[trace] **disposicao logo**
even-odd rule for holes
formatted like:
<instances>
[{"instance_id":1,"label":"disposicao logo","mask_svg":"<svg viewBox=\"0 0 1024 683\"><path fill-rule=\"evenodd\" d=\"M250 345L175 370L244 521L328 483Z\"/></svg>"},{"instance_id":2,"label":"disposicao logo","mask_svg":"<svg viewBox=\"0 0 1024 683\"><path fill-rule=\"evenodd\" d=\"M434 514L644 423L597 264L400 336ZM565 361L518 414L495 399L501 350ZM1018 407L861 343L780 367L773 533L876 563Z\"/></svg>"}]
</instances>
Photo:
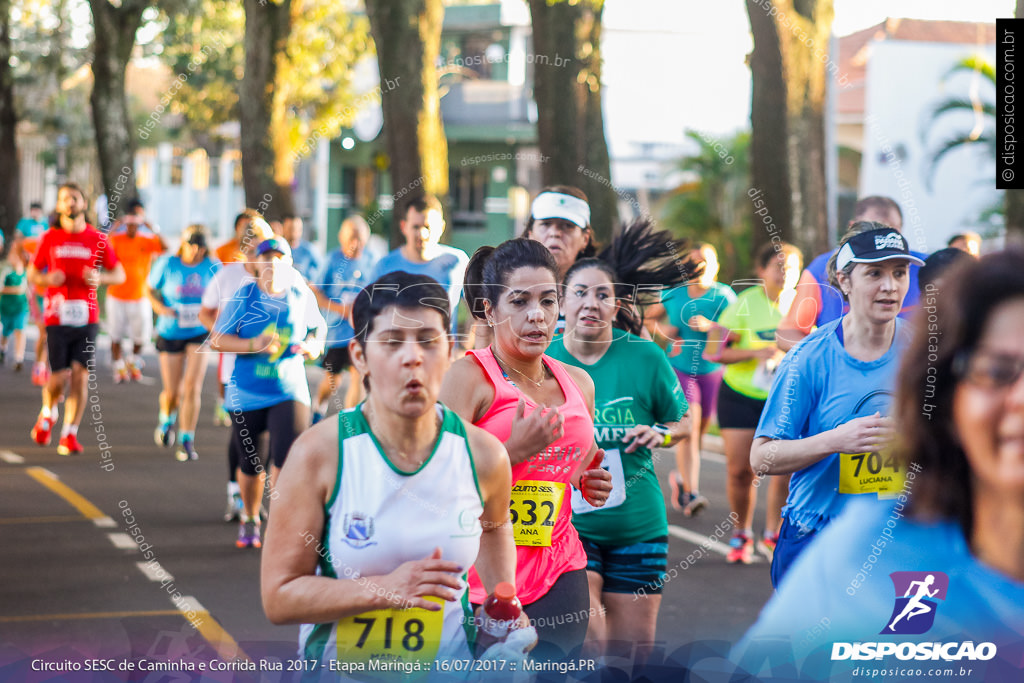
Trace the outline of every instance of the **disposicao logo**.
<instances>
[{"instance_id":1,"label":"disposicao logo","mask_svg":"<svg viewBox=\"0 0 1024 683\"><path fill-rule=\"evenodd\" d=\"M949 580L945 573L937 571L925 572L902 571L890 573L890 577L893 582L896 595L894 609L887 624L879 633L888 634L916 635L925 633L932 627L940 601L945 601Z\"/></svg>"},{"instance_id":2,"label":"disposicao logo","mask_svg":"<svg viewBox=\"0 0 1024 683\"><path fill-rule=\"evenodd\" d=\"M945 573L937 571L902 571L889 574L895 589L894 607L880 635L919 635L928 632L933 626L940 603L946 599L950 579ZM989 642L975 643L971 641L955 642L834 642L831 656L831 660L868 660L894 656L900 660L984 661L992 659L997 653L996 644Z\"/></svg>"}]
</instances>

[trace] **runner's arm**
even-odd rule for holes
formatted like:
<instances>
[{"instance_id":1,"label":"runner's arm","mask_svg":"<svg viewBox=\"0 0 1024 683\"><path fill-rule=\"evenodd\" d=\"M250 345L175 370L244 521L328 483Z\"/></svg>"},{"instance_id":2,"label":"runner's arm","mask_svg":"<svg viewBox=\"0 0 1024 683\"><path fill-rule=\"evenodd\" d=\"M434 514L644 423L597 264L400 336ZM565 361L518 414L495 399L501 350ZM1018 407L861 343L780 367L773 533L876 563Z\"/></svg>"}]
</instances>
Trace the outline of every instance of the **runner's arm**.
<instances>
[{"instance_id":1,"label":"runner's arm","mask_svg":"<svg viewBox=\"0 0 1024 683\"><path fill-rule=\"evenodd\" d=\"M502 445L497 438L483 430L467 424L466 429L483 499L484 507L481 517L482 533L480 540L480 547L475 566L485 590L488 594L492 593L497 583L504 581L515 585L516 571L516 552L509 511L512 474L508 458Z\"/></svg>"}]
</instances>

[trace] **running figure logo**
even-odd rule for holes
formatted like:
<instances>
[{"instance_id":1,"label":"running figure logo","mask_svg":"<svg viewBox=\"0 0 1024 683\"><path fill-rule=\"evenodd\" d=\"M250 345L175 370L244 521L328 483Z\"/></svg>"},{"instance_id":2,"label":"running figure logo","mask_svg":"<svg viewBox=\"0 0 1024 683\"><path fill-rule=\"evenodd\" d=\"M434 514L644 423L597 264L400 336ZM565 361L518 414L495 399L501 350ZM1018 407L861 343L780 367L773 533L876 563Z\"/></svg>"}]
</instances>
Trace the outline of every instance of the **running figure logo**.
<instances>
[{"instance_id":1,"label":"running figure logo","mask_svg":"<svg viewBox=\"0 0 1024 683\"><path fill-rule=\"evenodd\" d=\"M916 572L905 571L891 573L889 577L893 580L896 596L894 608L887 625L880 633L914 635L926 633L933 625L938 605L937 600L945 600L949 581L948 577L945 573L937 571L927 572Z\"/></svg>"}]
</instances>

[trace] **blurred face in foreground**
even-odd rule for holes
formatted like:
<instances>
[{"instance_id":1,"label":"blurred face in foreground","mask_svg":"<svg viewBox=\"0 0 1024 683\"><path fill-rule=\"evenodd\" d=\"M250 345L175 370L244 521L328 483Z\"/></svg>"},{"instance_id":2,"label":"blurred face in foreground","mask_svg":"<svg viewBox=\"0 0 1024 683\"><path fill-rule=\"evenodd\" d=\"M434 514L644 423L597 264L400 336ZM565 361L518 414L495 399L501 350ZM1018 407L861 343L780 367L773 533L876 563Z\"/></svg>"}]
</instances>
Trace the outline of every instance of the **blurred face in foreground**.
<instances>
[{"instance_id":1,"label":"blurred face in foreground","mask_svg":"<svg viewBox=\"0 0 1024 683\"><path fill-rule=\"evenodd\" d=\"M988 320L976 348L965 358L964 369L953 394L953 421L972 474L975 497L992 497L996 500L1024 501L1024 377L1024 298L1015 298L995 308Z\"/></svg>"}]
</instances>

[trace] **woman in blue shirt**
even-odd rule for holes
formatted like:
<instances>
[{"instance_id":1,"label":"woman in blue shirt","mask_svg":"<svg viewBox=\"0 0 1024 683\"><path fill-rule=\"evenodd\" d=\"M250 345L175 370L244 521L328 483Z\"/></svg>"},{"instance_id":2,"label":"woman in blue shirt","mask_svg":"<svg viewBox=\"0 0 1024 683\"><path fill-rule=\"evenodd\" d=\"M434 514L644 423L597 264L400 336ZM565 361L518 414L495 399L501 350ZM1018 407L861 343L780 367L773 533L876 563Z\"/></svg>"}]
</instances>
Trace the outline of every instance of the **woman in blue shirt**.
<instances>
[{"instance_id":1,"label":"woman in blue shirt","mask_svg":"<svg viewBox=\"0 0 1024 683\"><path fill-rule=\"evenodd\" d=\"M209 255L206 230L202 224L192 224L185 229L177 254L162 257L152 268L148 281L148 294L158 318L156 325L156 347L159 353L163 390L159 397L159 424L154 435L157 445L170 446L174 441L177 427L180 445L175 457L180 461L196 460L198 456L194 444L194 434L200 408L202 384L208 357L201 349L207 338L207 331L198 318L202 293L219 267L219 263ZM180 404L180 423L175 428Z\"/></svg>"},{"instance_id":2,"label":"woman in blue shirt","mask_svg":"<svg viewBox=\"0 0 1024 683\"><path fill-rule=\"evenodd\" d=\"M238 354L225 397L225 407L232 413L233 437L241 455L239 483L243 506L237 547L261 547L259 508L267 474L257 451L262 432L269 432L271 501L275 498L274 487L277 475L294 440L309 424L310 394L304 366L304 360L317 358L322 354L327 328L313 293L306 284L291 277L290 247L283 238L275 237L262 242L256 247L254 267L257 280L242 286L223 306L214 327L210 346L219 351Z\"/></svg>"},{"instance_id":3,"label":"woman in blue shirt","mask_svg":"<svg viewBox=\"0 0 1024 683\"><path fill-rule=\"evenodd\" d=\"M852 667L888 670L922 669L921 677L936 677L936 669L972 670L955 680L988 681L1022 681L1024 616L1024 314L1024 253L1018 248L955 265L941 288L922 289L922 305L913 339L906 352L893 405L901 439L896 458L906 470L905 487L886 506L862 499L851 504L798 561L755 625L731 656L747 671L757 671L770 650L773 665L800 666L802 677L814 680L848 680ZM884 647L941 649L941 655L864 657L862 644L876 643ZM789 638L792 662L778 657ZM982 655L960 657L961 649Z\"/></svg>"},{"instance_id":4,"label":"woman in blue shirt","mask_svg":"<svg viewBox=\"0 0 1024 683\"><path fill-rule=\"evenodd\" d=\"M898 231L877 223L864 221L853 224L828 267L834 284L849 303L849 314L817 329L788 353L776 371L751 450L751 465L757 476L792 474L778 542L772 560L771 579L777 588L786 570L808 543L856 496L886 498L899 492L905 472L891 455L883 452L895 432L888 414L893 378L910 333L897 318L909 286L909 264L922 262L910 253L906 240Z\"/></svg>"}]
</instances>

